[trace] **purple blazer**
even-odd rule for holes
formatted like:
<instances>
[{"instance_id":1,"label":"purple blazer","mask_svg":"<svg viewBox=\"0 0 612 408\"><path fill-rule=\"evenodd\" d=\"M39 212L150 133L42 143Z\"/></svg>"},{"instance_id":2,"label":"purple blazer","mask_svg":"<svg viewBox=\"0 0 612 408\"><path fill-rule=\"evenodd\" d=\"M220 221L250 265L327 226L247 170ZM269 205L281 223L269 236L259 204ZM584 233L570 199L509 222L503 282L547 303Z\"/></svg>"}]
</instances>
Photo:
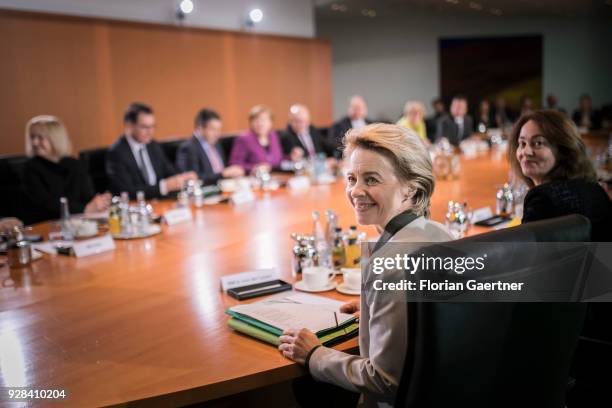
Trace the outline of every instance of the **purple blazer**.
<instances>
[{"instance_id":1,"label":"purple blazer","mask_svg":"<svg viewBox=\"0 0 612 408\"><path fill-rule=\"evenodd\" d=\"M279 167L283 158L282 150L279 137L276 132L271 131L269 135L269 144L268 149L264 148L259 142L257 136L253 131L249 130L237 138L234 142L231 152L229 162L230 165L240 165L246 172L250 172L257 164L268 164L273 167Z\"/></svg>"}]
</instances>

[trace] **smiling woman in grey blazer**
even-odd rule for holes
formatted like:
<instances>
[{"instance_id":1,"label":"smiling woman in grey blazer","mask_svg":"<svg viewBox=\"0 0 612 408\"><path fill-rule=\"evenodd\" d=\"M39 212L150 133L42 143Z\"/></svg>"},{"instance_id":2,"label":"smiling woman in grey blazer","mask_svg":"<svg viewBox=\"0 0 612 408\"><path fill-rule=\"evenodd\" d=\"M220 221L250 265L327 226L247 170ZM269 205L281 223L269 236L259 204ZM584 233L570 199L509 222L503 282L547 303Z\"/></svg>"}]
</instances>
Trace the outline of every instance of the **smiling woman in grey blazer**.
<instances>
[{"instance_id":1,"label":"smiling woman in grey blazer","mask_svg":"<svg viewBox=\"0 0 612 408\"><path fill-rule=\"evenodd\" d=\"M357 222L362 225L375 225L382 235L374 251L385 251L385 243L389 241L420 242L436 242L452 240L451 236L444 226L428 219L429 206L435 183L429 154L424 144L414 132L396 125L374 124L348 132L344 142L344 155L348 165L346 195L354 209ZM352 302L344 305L340 310L346 313L360 313L360 331L359 335L360 355L352 355L322 346L316 335L306 329L288 329L281 338L279 349L286 357L306 366L314 379L336 385L350 391L362 393L365 406L392 406L401 376L407 345L407 319L404 294L391 295L372 290L362 291L360 302ZM371 280L370 271L366 268L362 280L362 286ZM398 296L394 300L388 296Z\"/></svg>"}]
</instances>

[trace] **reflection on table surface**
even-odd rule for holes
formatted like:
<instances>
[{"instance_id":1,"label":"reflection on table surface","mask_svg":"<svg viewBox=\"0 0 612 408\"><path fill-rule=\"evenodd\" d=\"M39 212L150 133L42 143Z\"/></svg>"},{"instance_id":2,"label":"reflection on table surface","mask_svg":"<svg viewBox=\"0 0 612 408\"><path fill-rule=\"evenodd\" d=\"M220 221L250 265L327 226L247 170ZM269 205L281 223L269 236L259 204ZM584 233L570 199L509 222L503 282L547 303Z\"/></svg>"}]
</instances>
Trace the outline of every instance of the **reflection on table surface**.
<instances>
[{"instance_id":1,"label":"reflection on table surface","mask_svg":"<svg viewBox=\"0 0 612 408\"><path fill-rule=\"evenodd\" d=\"M301 367L283 358L274 347L240 335L229 329L224 309L239 302L220 292L220 276L262 268L277 267L283 279L291 282L291 232L308 232L312 229L311 211L330 208L339 214L339 223L344 229L356 222L345 195L344 182L340 180L331 185L313 186L302 193L285 189L257 194L257 200L243 205L221 204L194 209L194 221L163 228L162 234L149 238L130 241L116 241L116 250L85 258L46 255L26 268L10 271L6 265L0 267L0 281L10 278L21 284L0 288L0 376L3 386L25 386L66 390L68 397L64 402L71 406L95 406L141 400L176 405L208 400L297 377L305 373ZM463 161L459 180L437 182L431 209L433 219L443 223L448 200L467 201L471 208L489 206L495 210L495 191L508 179L508 167L504 155L486 155ZM152 203L159 214L175 205L170 200ZM323 294L342 300L355 299L334 291ZM357 341L353 339L336 347L345 350L356 347ZM35 226L35 231L46 236L50 223ZM371 237L377 235L373 227L359 227ZM471 233L487 231L473 226Z\"/></svg>"}]
</instances>

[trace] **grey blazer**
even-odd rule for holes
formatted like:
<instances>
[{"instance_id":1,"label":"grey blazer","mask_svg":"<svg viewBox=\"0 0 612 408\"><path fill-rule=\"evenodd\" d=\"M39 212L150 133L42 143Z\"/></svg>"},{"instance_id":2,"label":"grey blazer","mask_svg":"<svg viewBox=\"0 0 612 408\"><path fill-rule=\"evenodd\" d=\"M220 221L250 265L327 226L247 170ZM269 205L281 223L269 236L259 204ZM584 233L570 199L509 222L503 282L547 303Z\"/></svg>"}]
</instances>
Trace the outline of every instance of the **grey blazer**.
<instances>
[{"instance_id":1,"label":"grey blazer","mask_svg":"<svg viewBox=\"0 0 612 408\"><path fill-rule=\"evenodd\" d=\"M400 380L407 348L407 318L405 293L401 291L383 293L369 289L371 281L379 278L367 269L362 276L362 294L361 299L359 337L360 357L325 347L320 347L313 353L309 362L310 373L315 379L340 386L351 391L362 393L362 399L365 406L381 407L392 406ZM439 223L418 217L391 237L390 242L441 242L453 239L446 227ZM385 282L391 276L394 281L403 278L403 270L385 272ZM385 252L394 253L386 244L376 252L377 256L384 256Z\"/></svg>"}]
</instances>

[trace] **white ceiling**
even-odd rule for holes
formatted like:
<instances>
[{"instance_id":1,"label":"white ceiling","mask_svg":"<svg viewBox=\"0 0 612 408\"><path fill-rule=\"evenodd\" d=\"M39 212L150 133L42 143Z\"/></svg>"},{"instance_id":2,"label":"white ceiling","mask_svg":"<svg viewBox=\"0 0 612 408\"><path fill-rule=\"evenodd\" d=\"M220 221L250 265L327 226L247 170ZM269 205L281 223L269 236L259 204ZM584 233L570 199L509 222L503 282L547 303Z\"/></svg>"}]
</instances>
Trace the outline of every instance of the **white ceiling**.
<instances>
[{"instance_id":1,"label":"white ceiling","mask_svg":"<svg viewBox=\"0 0 612 408\"><path fill-rule=\"evenodd\" d=\"M489 15L493 17L518 16L597 17L612 18L612 0L314 0L317 16L328 17L362 17L399 16L419 10L449 14Z\"/></svg>"}]
</instances>

